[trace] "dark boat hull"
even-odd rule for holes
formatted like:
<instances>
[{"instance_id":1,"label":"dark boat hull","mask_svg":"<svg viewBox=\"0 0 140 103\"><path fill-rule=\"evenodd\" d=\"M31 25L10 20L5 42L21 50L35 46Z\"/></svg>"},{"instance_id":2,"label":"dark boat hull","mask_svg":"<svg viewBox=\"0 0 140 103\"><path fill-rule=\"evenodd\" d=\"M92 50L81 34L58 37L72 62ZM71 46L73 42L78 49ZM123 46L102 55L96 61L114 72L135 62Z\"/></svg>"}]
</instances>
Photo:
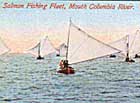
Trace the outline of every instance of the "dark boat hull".
<instances>
[{"instance_id":1,"label":"dark boat hull","mask_svg":"<svg viewBox=\"0 0 140 103\"><path fill-rule=\"evenodd\" d=\"M140 55L135 55L135 58L140 58Z\"/></svg>"},{"instance_id":2,"label":"dark boat hull","mask_svg":"<svg viewBox=\"0 0 140 103\"><path fill-rule=\"evenodd\" d=\"M41 60L45 58L40 56L39 56L38 55L37 60Z\"/></svg>"},{"instance_id":3,"label":"dark boat hull","mask_svg":"<svg viewBox=\"0 0 140 103\"><path fill-rule=\"evenodd\" d=\"M56 72L59 72L57 73L69 74L74 74L75 72L73 68L65 68L67 69L62 69Z\"/></svg>"},{"instance_id":4,"label":"dark boat hull","mask_svg":"<svg viewBox=\"0 0 140 103\"><path fill-rule=\"evenodd\" d=\"M132 59L126 58L125 62L136 62Z\"/></svg>"},{"instance_id":5,"label":"dark boat hull","mask_svg":"<svg viewBox=\"0 0 140 103\"><path fill-rule=\"evenodd\" d=\"M110 58L116 58L116 55L110 55Z\"/></svg>"},{"instance_id":6,"label":"dark boat hull","mask_svg":"<svg viewBox=\"0 0 140 103\"><path fill-rule=\"evenodd\" d=\"M56 56L61 56L58 54L56 54Z\"/></svg>"}]
</instances>

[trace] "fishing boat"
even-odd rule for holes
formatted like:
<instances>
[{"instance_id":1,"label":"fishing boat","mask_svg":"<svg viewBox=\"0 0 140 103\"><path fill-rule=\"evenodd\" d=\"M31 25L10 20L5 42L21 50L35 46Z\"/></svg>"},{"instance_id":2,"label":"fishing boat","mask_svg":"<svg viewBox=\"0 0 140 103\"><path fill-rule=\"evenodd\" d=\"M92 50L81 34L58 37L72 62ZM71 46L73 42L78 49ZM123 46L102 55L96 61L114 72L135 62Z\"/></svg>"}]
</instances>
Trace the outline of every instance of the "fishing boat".
<instances>
[{"instance_id":1,"label":"fishing boat","mask_svg":"<svg viewBox=\"0 0 140 103\"><path fill-rule=\"evenodd\" d=\"M68 31L67 46L66 54L65 59L60 61L59 66L60 66L60 70L56 71L59 73L68 74L73 74L75 73L75 69L70 65L72 65L88 61L99 58L107 56L111 55L109 54L117 53L121 52L121 51L115 48L110 46L111 45L106 44L99 40L93 37L86 32L84 30L77 26L70 20L69 25Z\"/></svg>"},{"instance_id":2,"label":"fishing boat","mask_svg":"<svg viewBox=\"0 0 140 103\"><path fill-rule=\"evenodd\" d=\"M37 58L35 59L40 60L44 59L44 56L54 52L56 52L56 50L51 42L47 36L42 40L41 39L39 43L36 44L38 45L36 45L32 48L29 50L29 52L37 57Z\"/></svg>"},{"instance_id":3,"label":"fishing boat","mask_svg":"<svg viewBox=\"0 0 140 103\"><path fill-rule=\"evenodd\" d=\"M139 54L135 54L135 58L140 58L140 55Z\"/></svg>"},{"instance_id":4,"label":"fishing boat","mask_svg":"<svg viewBox=\"0 0 140 103\"><path fill-rule=\"evenodd\" d=\"M112 54L108 57L112 58L116 58L116 55L114 54Z\"/></svg>"},{"instance_id":5,"label":"fishing boat","mask_svg":"<svg viewBox=\"0 0 140 103\"><path fill-rule=\"evenodd\" d=\"M126 45L127 50L126 51L126 55L125 62L136 62L134 60L130 58L129 51L129 35L127 35L128 39L128 41Z\"/></svg>"},{"instance_id":6,"label":"fishing boat","mask_svg":"<svg viewBox=\"0 0 140 103\"><path fill-rule=\"evenodd\" d=\"M10 50L8 47L0 37L0 55L3 55L9 52Z\"/></svg>"},{"instance_id":7,"label":"fishing boat","mask_svg":"<svg viewBox=\"0 0 140 103\"><path fill-rule=\"evenodd\" d=\"M62 43L57 49L56 48L57 52L56 56L61 56L62 57L66 56L66 53L67 47L65 43Z\"/></svg>"}]
</instances>

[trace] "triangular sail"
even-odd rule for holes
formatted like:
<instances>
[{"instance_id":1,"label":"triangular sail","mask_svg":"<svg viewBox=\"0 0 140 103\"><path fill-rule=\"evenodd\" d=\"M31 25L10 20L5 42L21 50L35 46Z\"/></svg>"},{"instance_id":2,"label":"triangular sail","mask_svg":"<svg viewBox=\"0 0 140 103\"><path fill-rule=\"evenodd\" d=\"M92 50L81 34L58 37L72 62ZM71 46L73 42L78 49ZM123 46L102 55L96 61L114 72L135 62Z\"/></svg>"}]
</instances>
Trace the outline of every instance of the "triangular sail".
<instances>
[{"instance_id":1,"label":"triangular sail","mask_svg":"<svg viewBox=\"0 0 140 103\"><path fill-rule=\"evenodd\" d=\"M126 36L122 37L122 38L111 43L109 43L109 45L120 50L122 54L126 56L126 54L127 48L126 48L128 36Z\"/></svg>"},{"instance_id":2,"label":"triangular sail","mask_svg":"<svg viewBox=\"0 0 140 103\"><path fill-rule=\"evenodd\" d=\"M29 50L29 54L30 53L36 56L40 56L39 55L40 43L40 42L36 44L38 45L36 45L32 48Z\"/></svg>"},{"instance_id":3,"label":"triangular sail","mask_svg":"<svg viewBox=\"0 0 140 103\"><path fill-rule=\"evenodd\" d=\"M135 35L131 35L130 37L132 40L131 39L131 44L129 48L130 52L130 56L133 57L134 57L134 55L140 52L140 32L138 31L137 30Z\"/></svg>"},{"instance_id":4,"label":"triangular sail","mask_svg":"<svg viewBox=\"0 0 140 103\"><path fill-rule=\"evenodd\" d=\"M0 55L4 54L10 51L10 50L7 46L0 37Z\"/></svg>"},{"instance_id":5,"label":"triangular sail","mask_svg":"<svg viewBox=\"0 0 140 103\"><path fill-rule=\"evenodd\" d=\"M43 57L44 56L54 52L56 52L56 50L53 46L49 39L47 38L49 37L46 37L42 40L35 46L29 50L30 53L36 56L40 56L39 55Z\"/></svg>"},{"instance_id":6,"label":"triangular sail","mask_svg":"<svg viewBox=\"0 0 140 103\"><path fill-rule=\"evenodd\" d=\"M61 44L57 50L57 53L61 56L63 57L66 56L67 47L65 43L64 43L62 44Z\"/></svg>"},{"instance_id":7,"label":"triangular sail","mask_svg":"<svg viewBox=\"0 0 140 103\"><path fill-rule=\"evenodd\" d=\"M70 25L69 45L68 48L68 56L69 64L77 63L80 62L93 59L109 55L114 53L121 52L117 49L112 47L111 46L104 43L96 39L89 35L84 31L72 23Z\"/></svg>"},{"instance_id":8,"label":"triangular sail","mask_svg":"<svg viewBox=\"0 0 140 103\"><path fill-rule=\"evenodd\" d=\"M47 36L41 43L40 49L41 53L40 51L41 56L44 56L54 52L56 52L56 50L51 42L48 38Z\"/></svg>"}]
</instances>

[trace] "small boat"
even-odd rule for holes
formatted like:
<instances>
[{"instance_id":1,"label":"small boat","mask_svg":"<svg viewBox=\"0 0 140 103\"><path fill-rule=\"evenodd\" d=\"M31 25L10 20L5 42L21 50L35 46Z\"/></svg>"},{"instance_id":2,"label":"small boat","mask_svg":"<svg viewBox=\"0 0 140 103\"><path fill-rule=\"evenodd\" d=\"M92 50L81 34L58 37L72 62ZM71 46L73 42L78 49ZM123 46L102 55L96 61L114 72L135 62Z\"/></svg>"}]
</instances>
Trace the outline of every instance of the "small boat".
<instances>
[{"instance_id":1,"label":"small boat","mask_svg":"<svg viewBox=\"0 0 140 103\"><path fill-rule=\"evenodd\" d=\"M140 55L136 54L135 53L135 58L140 58Z\"/></svg>"},{"instance_id":2,"label":"small boat","mask_svg":"<svg viewBox=\"0 0 140 103\"><path fill-rule=\"evenodd\" d=\"M116 58L116 55L112 54L108 57L112 58Z\"/></svg>"},{"instance_id":3,"label":"small boat","mask_svg":"<svg viewBox=\"0 0 140 103\"><path fill-rule=\"evenodd\" d=\"M70 20L68 32L67 45L65 59L62 59L59 64L60 68L61 69L57 71L57 73L70 74L74 74L75 72L74 68L70 66L79 63L84 62L95 59L100 58L106 56L110 56L108 55L113 54L121 52L121 51L117 49L110 46L111 45L106 44L99 40L91 36L86 32L79 27L77 26Z\"/></svg>"},{"instance_id":4,"label":"small boat","mask_svg":"<svg viewBox=\"0 0 140 103\"><path fill-rule=\"evenodd\" d=\"M68 67L64 69L59 70L57 71L58 73L69 74L74 74L75 72L74 68L73 68L69 66L70 67Z\"/></svg>"},{"instance_id":5,"label":"small boat","mask_svg":"<svg viewBox=\"0 0 140 103\"><path fill-rule=\"evenodd\" d=\"M44 56L54 52L56 52L56 50L51 42L47 36L42 40L40 40L40 42L35 46L29 50L30 53L38 57L36 57L37 60L41 60L44 59Z\"/></svg>"}]
</instances>

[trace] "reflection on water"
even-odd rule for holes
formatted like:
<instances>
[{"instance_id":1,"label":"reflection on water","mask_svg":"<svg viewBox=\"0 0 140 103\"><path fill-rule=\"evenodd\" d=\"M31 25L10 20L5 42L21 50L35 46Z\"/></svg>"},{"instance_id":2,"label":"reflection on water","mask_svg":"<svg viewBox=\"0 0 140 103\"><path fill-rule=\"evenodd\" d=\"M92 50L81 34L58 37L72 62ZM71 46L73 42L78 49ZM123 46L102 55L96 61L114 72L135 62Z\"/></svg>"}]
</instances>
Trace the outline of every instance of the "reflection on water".
<instances>
[{"instance_id":1,"label":"reflection on water","mask_svg":"<svg viewBox=\"0 0 140 103\"><path fill-rule=\"evenodd\" d=\"M60 58L51 56L46 58L45 60L38 61L30 55L26 54L12 54L0 58L4 60L0 62L0 103L43 103L54 102L59 103L57 102L64 103L140 103L140 59L135 63L127 63L123 62L123 59L116 59L104 58L96 60L78 64L72 66L76 69L76 74L72 75L57 74L56 72L58 69L58 65Z\"/></svg>"}]
</instances>

